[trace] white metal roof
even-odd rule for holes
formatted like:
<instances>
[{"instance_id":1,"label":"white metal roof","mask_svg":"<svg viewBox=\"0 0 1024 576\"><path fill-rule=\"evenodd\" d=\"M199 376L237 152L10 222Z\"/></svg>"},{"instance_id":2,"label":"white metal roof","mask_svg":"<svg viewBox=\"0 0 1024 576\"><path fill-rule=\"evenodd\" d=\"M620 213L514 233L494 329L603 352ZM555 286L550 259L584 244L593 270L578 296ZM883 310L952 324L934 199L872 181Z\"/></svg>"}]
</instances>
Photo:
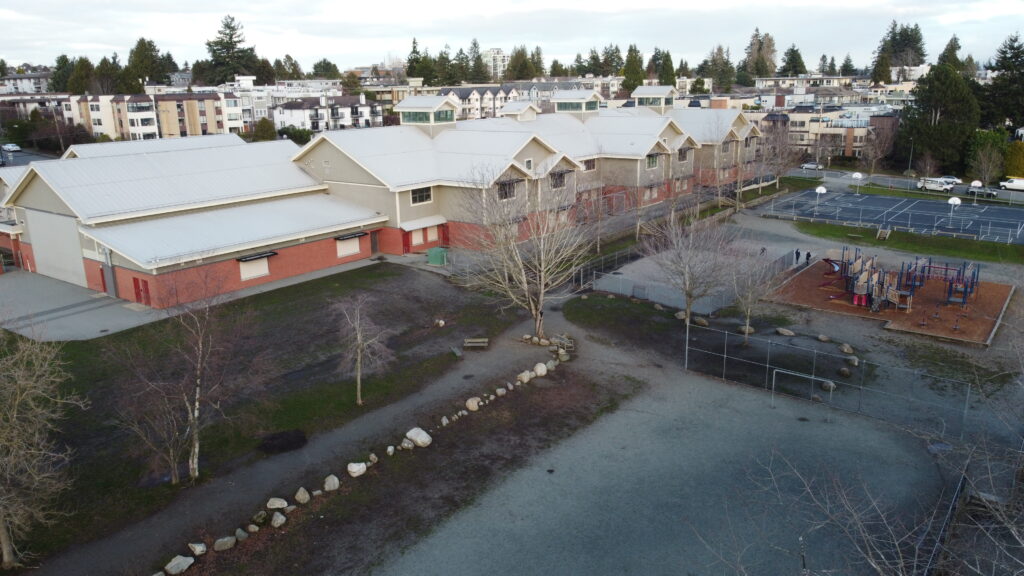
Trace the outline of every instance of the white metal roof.
<instances>
[{"instance_id":1,"label":"white metal roof","mask_svg":"<svg viewBox=\"0 0 1024 576\"><path fill-rule=\"evenodd\" d=\"M551 102L562 101L595 100L602 100L601 96L594 90L554 90L550 98Z\"/></svg>"},{"instance_id":2,"label":"white metal roof","mask_svg":"<svg viewBox=\"0 0 1024 576\"><path fill-rule=\"evenodd\" d=\"M289 140L149 154L55 161L31 164L30 169L40 176L84 223L95 223L216 205L322 187L319 183L290 160L298 147ZM29 176L17 188L23 187Z\"/></svg>"},{"instance_id":3,"label":"white metal roof","mask_svg":"<svg viewBox=\"0 0 1024 576\"><path fill-rule=\"evenodd\" d=\"M417 95L407 97L394 107L394 111L413 111L428 110L433 111L438 109L446 103L454 105L448 96Z\"/></svg>"},{"instance_id":4,"label":"white metal roof","mask_svg":"<svg viewBox=\"0 0 1024 576\"><path fill-rule=\"evenodd\" d=\"M741 115L740 111L729 109L685 108L676 108L666 112L672 118L688 133L701 143L710 144L718 144L730 138L730 132L738 138L744 138L749 129L742 134L732 130L737 122L737 117Z\"/></svg>"},{"instance_id":5,"label":"white metal roof","mask_svg":"<svg viewBox=\"0 0 1024 576\"><path fill-rule=\"evenodd\" d=\"M501 113L506 114L518 114L532 107L537 113L541 112L540 108L532 102L528 100L519 100L517 101L510 101L504 104L500 110Z\"/></svg>"},{"instance_id":6,"label":"white metal roof","mask_svg":"<svg viewBox=\"0 0 1024 576\"><path fill-rule=\"evenodd\" d=\"M144 268L150 269L222 255L257 249L300 238L332 233L385 221L387 217L368 209L345 201L326 193L314 193L252 202L213 209L96 227L81 225L80 231Z\"/></svg>"},{"instance_id":7,"label":"white metal roof","mask_svg":"<svg viewBox=\"0 0 1024 576\"><path fill-rule=\"evenodd\" d=\"M24 165L20 166L13 166L0 168L0 207L6 204L8 197L12 194L14 189L28 169L28 166Z\"/></svg>"},{"instance_id":8,"label":"white metal roof","mask_svg":"<svg viewBox=\"0 0 1024 576\"><path fill-rule=\"evenodd\" d=\"M631 97L671 97L676 91L674 87L657 85L658 86L637 86L631 94Z\"/></svg>"},{"instance_id":9,"label":"white metal roof","mask_svg":"<svg viewBox=\"0 0 1024 576\"><path fill-rule=\"evenodd\" d=\"M61 158L90 158L185 150L244 145L245 141L235 134L214 134L216 135L194 136L179 138L166 138L146 140L122 141L72 145Z\"/></svg>"}]
</instances>

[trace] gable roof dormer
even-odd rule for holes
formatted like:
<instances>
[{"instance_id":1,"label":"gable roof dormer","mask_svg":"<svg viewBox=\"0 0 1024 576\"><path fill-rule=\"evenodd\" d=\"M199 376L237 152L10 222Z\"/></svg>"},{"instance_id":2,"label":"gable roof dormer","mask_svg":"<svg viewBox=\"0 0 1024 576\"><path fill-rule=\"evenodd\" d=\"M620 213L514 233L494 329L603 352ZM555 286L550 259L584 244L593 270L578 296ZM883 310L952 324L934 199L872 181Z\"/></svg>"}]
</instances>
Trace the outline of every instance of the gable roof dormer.
<instances>
[{"instance_id":1,"label":"gable roof dormer","mask_svg":"<svg viewBox=\"0 0 1024 576\"><path fill-rule=\"evenodd\" d=\"M407 97L393 109L400 114L402 125L416 126L432 138L444 130L455 126L455 119L461 103L456 94L450 94L446 96L432 96L420 95Z\"/></svg>"},{"instance_id":2,"label":"gable roof dormer","mask_svg":"<svg viewBox=\"0 0 1024 576\"><path fill-rule=\"evenodd\" d=\"M672 109L675 99L678 95L678 91L673 86L665 86L656 85L652 86L639 86L635 88L631 95L635 102L637 107L643 107L651 109L655 111L659 114L663 114L668 110Z\"/></svg>"},{"instance_id":3,"label":"gable roof dormer","mask_svg":"<svg viewBox=\"0 0 1024 576\"><path fill-rule=\"evenodd\" d=\"M511 118L519 122L526 122L534 120L542 111L537 105L527 100L521 101L514 101L506 103L497 113L497 117L504 117Z\"/></svg>"},{"instance_id":4,"label":"gable roof dormer","mask_svg":"<svg viewBox=\"0 0 1024 576\"><path fill-rule=\"evenodd\" d=\"M550 100L555 106L556 113L564 113L569 114L581 120L585 120L598 114L600 103L603 99L596 91L590 90L553 90Z\"/></svg>"}]
</instances>

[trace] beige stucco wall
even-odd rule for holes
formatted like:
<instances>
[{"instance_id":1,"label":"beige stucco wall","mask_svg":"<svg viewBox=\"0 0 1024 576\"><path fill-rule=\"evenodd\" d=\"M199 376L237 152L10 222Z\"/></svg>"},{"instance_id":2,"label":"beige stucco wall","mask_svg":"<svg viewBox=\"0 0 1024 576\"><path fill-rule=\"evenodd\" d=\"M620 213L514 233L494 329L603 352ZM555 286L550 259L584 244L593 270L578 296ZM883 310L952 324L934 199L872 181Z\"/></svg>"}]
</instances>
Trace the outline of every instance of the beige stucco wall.
<instances>
[{"instance_id":1,"label":"beige stucco wall","mask_svg":"<svg viewBox=\"0 0 1024 576\"><path fill-rule=\"evenodd\" d=\"M383 187L383 183L325 139L323 139L313 146L298 160L298 164L308 173L321 182L334 182L369 185Z\"/></svg>"},{"instance_id":2,"label":"beige stucco wall","mask_svg":"<svg viewBox=\"0 0 1024 576\"><path fill-rule=\"evenodd\" d=\"M68 207L42 179L34 175L30 175L26 186L14 203L19 206L52 213L70 216L75 216L74 212Z\"/></svg>"},{"instance_id":3,"label":"beige stucco wall","mask_svg":"<svg viewBox=\"0 0 1024 576\"><path fill-rule=\"evenodd\" d=\"M399 208L399 224L425 217L441 214L438 196L440 192L438 189L443 187L432 187L431 194L433 199L429 202L415 205L411 203L412 195L412 191L404 191L397 193Z\"/></svg>"},{"instance_id":4,"label":"beige stucco wall","mask_svg":"<svg viewBox=\"0 0 1024 576\"><path fill-rule=\"evenodd\" d=\"M536 168L554 154L536 140L531 140L519 152L514 159L525 166L525 162L528 158L533 160L533 166Z\"/></svg>"}]
</instances>

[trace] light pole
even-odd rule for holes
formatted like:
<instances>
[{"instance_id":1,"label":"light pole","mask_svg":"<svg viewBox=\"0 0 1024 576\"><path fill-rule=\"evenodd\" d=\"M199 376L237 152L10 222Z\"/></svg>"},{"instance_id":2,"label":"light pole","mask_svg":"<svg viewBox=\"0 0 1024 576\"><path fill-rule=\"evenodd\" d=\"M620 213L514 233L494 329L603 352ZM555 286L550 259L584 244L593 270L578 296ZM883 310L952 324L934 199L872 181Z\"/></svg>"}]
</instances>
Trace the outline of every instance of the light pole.
<instances>
[{"instance_id":1,"label":"light pole","mask_svg":"<svg viewBox=\"0 0 1024 576\"><path fill-rule=\"evenodd\" d=\"M961 199L955 196L950 198L947 201L950 206L950 220L949 227L952 228L953 226L952 219L954 210L961 204Z\"/></svg>"},{"instance_id":2,"label":"light pole","mask_svg":"<svg viewBox=\"0 0 1024 576\"><path fill-rule=\"evenodd\" d=\"M909 157L908 162L907 177L908 175L908 190L911 190L912 166L913 152L914 146L914 142L913 137L910 137L910 141L911 145Z\"/></svg>"},{"instance_id":3,"label":"light pole","mask_svg":"<svg viewBox=\"0 0 1024 576\"><path fill-rule=\"evenodd\" d=\"M863 178L863 174L858 172L857 172L852 175L852 177L855 182L855 193L859 195L859 188L860 182Z\"/></svg>"},{"instance_id":4,"label":"light pole","mask_svg":"<svg viewBox=\"0 0 1024 576\"><path fill-rule=\"evenodd\" d=\"M815 218L817 215L818 207L818 203L821 196L825 194L828 190L823 186L819 186L815 189L816 197L815 208L814 212Z\"/></svg>"}]
</instances>

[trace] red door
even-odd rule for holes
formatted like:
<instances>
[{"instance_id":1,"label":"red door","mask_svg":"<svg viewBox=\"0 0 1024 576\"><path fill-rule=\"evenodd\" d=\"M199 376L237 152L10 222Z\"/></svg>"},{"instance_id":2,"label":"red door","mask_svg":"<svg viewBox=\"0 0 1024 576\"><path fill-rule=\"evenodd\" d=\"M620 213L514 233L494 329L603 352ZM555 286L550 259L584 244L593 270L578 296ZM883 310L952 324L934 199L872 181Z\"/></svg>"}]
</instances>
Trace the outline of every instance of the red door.
<instances>
[{"instance_id":1,"label":"red door","mask_svg":"<svg viewBox=\"0 0 1024 576\"><path fill-rule=\"evenodd\" d=\"M411 238L411 233L406 231L402 232L403 254L406 254L410 252Z\"/></svg>"},{"instance_id":2,"label":"red door","mask_svg":"<svg viewBox=\"0 0 1024 576\"><path fill-rule=\"evenodd\" d=\"M101 292L106 293L107 291L106 279L104 271L102 264L99 268L101 284Z\"/></svg>"},{"instance_id":3,"label":"red door","mask_svg":"<svg viewBox=\"0 0 1024 576\"><path fill-rule=\"evenodd\" d=\"M135 301L148 306L151 304L150 299L150 295L148 281L137 277L133 279L133 283L135 295Z\"/></svg>"}]
</instances>

